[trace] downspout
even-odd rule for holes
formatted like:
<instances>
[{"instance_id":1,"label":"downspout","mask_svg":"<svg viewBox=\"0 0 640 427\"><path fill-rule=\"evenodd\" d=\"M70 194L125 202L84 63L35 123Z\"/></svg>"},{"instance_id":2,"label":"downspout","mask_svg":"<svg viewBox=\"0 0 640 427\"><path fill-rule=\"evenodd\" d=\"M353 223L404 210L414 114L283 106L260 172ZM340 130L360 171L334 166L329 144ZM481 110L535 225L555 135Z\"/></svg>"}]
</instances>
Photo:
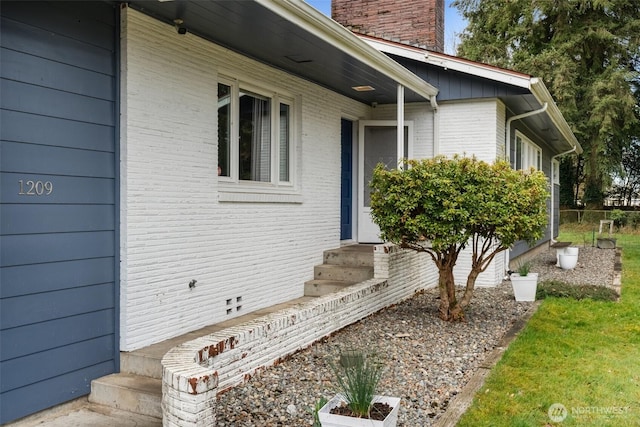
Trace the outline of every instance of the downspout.
<instances>
[{"instance_id":1,"label":"downspout","mask_svg":"<svg viewBox=\"0 0 640 427\"><path fill-rule=\"evenodd\" d=\"M556 158L569 154L577 151L577 145L574 145L571 149L565 152L552 156L551 161L551 214L550 218L551 226L551 240L552 244L556 242L553 235L554 225L554 206L555 208L554 197L555 197L554 190L555 186L554 181L555 180L553 164Z\"/></svg>"},{"instance_id":2,"label":"downspout","mask_svg":"<svg viewBox=\"0 0 640 427\"><path fill-rule=\"evenodd\" d=\"M430 96L430 102L433 109L433 157L436 157L439 153L439 145L440 147L439 138L439 120L438 109L439 107L436 100L436 96Z\"/></svg>"},{"instance_id":3,"label":"downspout","mask_svg":"<svg viewBox=\"0 0 640 427\"><path fill-rule=\"evenodd\" d=\"M513 116L507 119L506 124L505 151L505 158L511 166L511 162L510 153L511 145L510 130L511 122L535 115L540 114L546 111L548 107L548 103L546 101L541 108L537 110L533 110L519 115ZM504 264L507 270L509 270L510 250L506 250L504 257Z\"/></svg>"},{"instance_id":4,"label":"downspout","mask_svg":"<svg viewBox=\"0 0 640 427\"><path fill-rule=\"evenodd\" d=\"M506 136L505 140L506 142L505 153L505 157L511 165L510 150L511 145L510 132L510 126L512 121L518 120L534 115L540 114L546 111L548 106L546 101L540 109L531 111L518 115L508 118L506 122Z\"/></svg>"}]
</instances>

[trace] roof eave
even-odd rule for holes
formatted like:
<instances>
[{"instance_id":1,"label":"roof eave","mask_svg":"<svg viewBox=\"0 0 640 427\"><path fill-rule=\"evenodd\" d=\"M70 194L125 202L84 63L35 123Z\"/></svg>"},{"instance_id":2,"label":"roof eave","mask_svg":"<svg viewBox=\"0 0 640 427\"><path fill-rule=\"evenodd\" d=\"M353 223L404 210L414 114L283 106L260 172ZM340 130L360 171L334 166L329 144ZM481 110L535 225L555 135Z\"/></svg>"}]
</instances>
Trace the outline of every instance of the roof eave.
<instances>
[{"instance_id":1,"label":"roof eave","mask_svg":"<svg viewBox=\"0 0 640 427\"><path fill-rule=\"evenodd\" d=\"M532 77L530 80L530 91L541 105L546 102L548 104L547 113L556 127L572 148L575 147L576 154L582 154L583 150L581 146L567 122L557 106L546 86L542 80L536 77Z\"/></svg>"},{"instance_id":2,"label":"roof eave","mask_svg":"<svg viewBox=\"0 0 640 427\"><path fill-rule=\"evenodd\" d=\"M541 105L548 104L547 113L553 123L571 148L575 147L575 152L580 155L583 150L545 85L541 79L529 75L468 60L415 47L366 36L358 36L364 41L377 50L442 68L467 74L526 89L530 91Z\"/></svg>"},{"instance_id":3,"label":"roof eave","mask_svg":"<svg viewBox=\"0 0 640 427\"><path fill-rule=\"evenodd\" d=\"M321 13L303 1L295 0L256 0L256 2L307 31L322 37L325 41L361 62L382 72L399 84L425 98L430 99L438 94L438 89L423 80L381 52L361 40L350 31Z\"/></svg>"},{"instance_id":4,"label":"roof eave","mask_svg":"<svg viewBox=\"0 0 640 427\"><path fill-rule=\"evenodd\" d=\"M358 36L372 47L379 51L418 61L443 68L443 69L456 71L499 82L522 88L529 88L529 81L532 76L514 71L492 66L485 64L424 49L362 35Z\"/></svg>"}]
</instances>

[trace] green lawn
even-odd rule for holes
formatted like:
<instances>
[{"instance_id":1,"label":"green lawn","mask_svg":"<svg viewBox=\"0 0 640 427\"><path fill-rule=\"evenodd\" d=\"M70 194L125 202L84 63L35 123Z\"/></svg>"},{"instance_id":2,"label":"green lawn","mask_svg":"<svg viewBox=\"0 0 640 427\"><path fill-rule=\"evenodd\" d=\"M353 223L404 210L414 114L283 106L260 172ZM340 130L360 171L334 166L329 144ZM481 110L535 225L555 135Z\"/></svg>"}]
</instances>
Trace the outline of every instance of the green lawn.
<instances>
[{"instance_id":1,"label":"green lawn","mask_svg":"<svg viewBox=\"0 0 640 427\"><path fill-rule=\"evenodd\" d=\"M539 309L490 374L485 384L477 394L471 407L459 422L458 426L562 426L640 426L640 235L616 234L618 245L623 248L622 298L619 302L580 301L555 298L545 299ZM563 232L558 240L571 241L580 245L585 239L591 244L591 233ZM562 404L566 410L566 419L558 421L564 413L561 407L554 405L556 420L549 417L548 411L553 404Z\"/></svg>"}]
</instances>

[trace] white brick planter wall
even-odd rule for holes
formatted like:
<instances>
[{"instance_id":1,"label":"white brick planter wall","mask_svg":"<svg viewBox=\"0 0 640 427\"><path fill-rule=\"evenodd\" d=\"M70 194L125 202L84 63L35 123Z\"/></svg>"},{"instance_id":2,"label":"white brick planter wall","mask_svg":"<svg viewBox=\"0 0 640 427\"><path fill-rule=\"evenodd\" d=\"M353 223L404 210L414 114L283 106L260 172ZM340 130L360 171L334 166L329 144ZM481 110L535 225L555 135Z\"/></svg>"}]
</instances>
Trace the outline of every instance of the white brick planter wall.
<instances>
[{"instance_id":1,"label":"white brick planter wall","mask_svg":"<svg viewBox=\"0 0 640 427\"><path fill-rule=\"evenodd\" d=\"M272 365L279 360L346 326L400 301L410 297L419 290L434 286L437 282L437 274L430 259L424 254L401 250L391 245L375 246L374 257L375 278L350 287L343 291L317 298L313 301L190 341L169 351L162 360L163 372L163 426L215 426L216 395L244 382L262 368Z\"/></svg>"}]
</instances>

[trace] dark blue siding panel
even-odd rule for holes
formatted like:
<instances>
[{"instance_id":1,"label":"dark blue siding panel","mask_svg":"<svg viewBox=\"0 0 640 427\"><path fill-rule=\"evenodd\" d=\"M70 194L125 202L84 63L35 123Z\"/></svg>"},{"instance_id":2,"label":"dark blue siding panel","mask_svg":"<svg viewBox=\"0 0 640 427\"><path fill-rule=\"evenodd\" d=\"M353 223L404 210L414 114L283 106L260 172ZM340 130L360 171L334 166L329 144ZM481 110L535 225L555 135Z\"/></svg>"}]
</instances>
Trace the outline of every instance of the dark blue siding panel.
<instances>
[{"instance_id":1,"label":"dark blue siding panel","mask_svg":"<svg viewBox=\"0 0 640 427\"><path fill-rule=\"evenodd\" d=\"M77 149L0 141L1 156L0 161L0 168L5 172L31 173L103 178L114 178L115 159L113 153L98 151L93 151Z\"/></svg>"},{"instance_id":2,"label":"dark blue siding panel","mask_svg":"<svg viewBox=\"0 0 640 427\"><path fill-rule=\"evenodd\" d=\"M388 55L427 82L437 87L439 91L437 97L438 101L478 98L491 98L503 96L526 94L527 90L498 82L492 81L460 72L449 70L445 70L438 66L422 63L393 55Z\"/></svg>"},{"instance_id":3,"label":"dark blue siding panel","mask_svg":"<svg viewBox=\"0 0 640 427\"><path fill-rule=\"evenodd\" d=\"M90 150L114 152L114 127L67 120L60 120L55 118L13 111L0 110L0 139L6 141L22 142L63 147L80 148Z\"/></svg>"},{"instance_id":4,"label":"dark blue siding panel","mask_svg":"<svg viewBox=\"0 0 640 427\"><path fill-rule=\"evenodd\" d=\"M33 384L47 379L53 376L65 375L77 369L77 365L90 366L109 361L110 357L106 356L114 353L114 341L109 335L77 343L67 346L56 348L7 361L2 364L0 372L1 381L1 392L6 392L21 387L25 384Z\"/></svg>"},{"instance_id":5,"label":"dark blue siding panel","mask_svg":"<svg viewBox=\"0 0 640 427\"><path fill-rule=\"evenodd\" d=\"M6 298L78 287L114 282L115 271L114 258L106 258L86 259L73 261L6 267L0 270L0 281L2 285L0 289L0 298Z\"/></svg>"},{"instance_id":6,"label":"dark blue siding panel","mask_svg":"<svg viewBox=\"0 0 640 427\"><path fill-rule=\"evenodd\" d=\"M89 393L91 379L114 372L117 366L117 225L116 184L117 180L116 109L117 74L116 41L117 5L104 2L3 2L0 11L0 92L0 271L0 361L1 391L0 424Z\"/></svg>"},{"instance_id":7,"label":"dark blue siding panel","mask_svg":"<svg viewBox=\"0 0 640 427\"><path fill-rule=\"evenodd\" d=\"M50 88L97 98L111 100L114 91L115 80L113 76L87 70L18 52L7 49L1 49L0 53L3 63L1 78Z\"/></svg>"},{"instance_id":8,"label":"dark blue siding panel","mask_svg":"<svg viewBox=\"0 0 640 427\"><path fill-rule=\"evenodd\" d=\"M25 234L35 234L61 232L102 231L113 230L115 226L115 213L112 205L78 205L42 204L5 204L0 206L0 230L2 235Z\"/></svg>"},{"instance_id":9,"label":"dark blue siding panel","mask_svg":"<svg viewBox=\"0 0 640 427\"><path fill-rule=\"evenodd\" d=\"M4 420L12 420L66 401L78 398L89 393L91 380L114 372L114 362L109 361L72 372L66 375L55 377L2 394L0 401L0 414Z\"/></svg>"},{"instance_id":10,"label":"dark blue siding panel","mask_svg":"<svg viewBox=\"0 0 640 427\"><path fill-rule=\"evenodd\" d=\"M96 204L106 203L112 205L115 201L114 179L91 178L27 174L23 173L2 173L0 177L1 203L22 203L26 204L37 203ZM20 195L20 180L24 186L29 180L45 182L50 181L53 187L51 194L38 196Z\"/></svg>"},{"instance_id":11,"label":"dark blue siding panel","mask_svg":"<svg viewBox=\"0 0 640 427\"><path fill-rule=\"evenodd\" d=\"M4 109L23 112L104 125L114 125L114 102L99 99L32 85L3 79L0 88L2 95L0 107Z\"/></svg>"},{"instance_id":12,"label":"dark blue siding panel","mask_svg":"<svg viewBox=\"0 0 640 427\"><path fill-rule=\"evenodd\" d=\"M0 340L3 344L0 348L0 360L5 361L54 348L64 347L79 342L115 333L114 328L115 317L113 309L101 311L63 318L0 331Z\"/></svg>"},{"instance_id":13,"label":"dark blue siding panel","mask_svg":"<svg viewBox=\"0 0 640 427\"><path fill-rule=\"evenodd\" d=\"M16 235L4 236L0 245L0 266L5 267L12 266L93 258L97 258L113 256L115 250L114 233L110 231L103 232L61 233L27 235Z\"/></svg>"},{"instance_id":14,"label":"dark blue siding panel","mask_svg":"<svg viewBox=\"0 0 640 427\"><path fill-rule=\"evenodd\" d=\"M14 21L24 23L31 27L35 27L48 32L55 32L57 37L64 36L72 40L81 41L87 44L97 46L108 51L113 50L113 28L115 24L114 16L108 5L104 5L100 8L83 6L83 2L73 1L67 2L41 3L36 11L28 2L21 1L12 3L7 7L3 4L3 16Z\"/></svg>"},{"instance_id":15,"label":"dark blue siding panel","mask_svg":"<svg viewBox=\"0 0 640 427\"><path fill-rule=\"evenodd\" d=\"M114 306L113 283L68 289L52 292L34 294L15 298L19 300L19 304L14 303L14 298L4 298L0 303L0 319L4 329L12 328L51 320L66 316L70 316L108 309Z\"/></svg>"},{"instance_id":16,"label":"dark blue siding panel","mask_svg":"<svg viewBox=\"0 0 640 427\"><path fill-rule=\"evenodd\" d=\"M2 46L9 49L24 52L36 56L106 74L114 75L115 60L109 51L94 45L88 44L81 40L57 36L55 33L21 23L8 19L3 18L0 23L3 28L3 37ZM3 1L2 6L4 15L8 5ZM52 43L56 48L52 49Z\"/></svg>"}]
</instances>

